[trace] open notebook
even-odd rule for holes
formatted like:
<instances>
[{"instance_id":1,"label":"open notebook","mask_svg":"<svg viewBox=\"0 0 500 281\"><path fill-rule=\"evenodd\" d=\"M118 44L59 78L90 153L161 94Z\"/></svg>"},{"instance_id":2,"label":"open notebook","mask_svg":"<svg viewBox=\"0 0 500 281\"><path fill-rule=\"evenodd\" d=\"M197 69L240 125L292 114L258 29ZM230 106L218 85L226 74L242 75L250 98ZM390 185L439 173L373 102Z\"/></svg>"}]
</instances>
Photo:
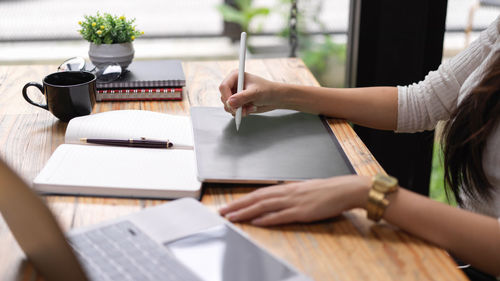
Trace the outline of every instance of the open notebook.
<instances>
[{"instance_id":1,"label":"open notebook","mask_svg":"<svg viewBox=\"0 0 500 281\"><path fill-rule=\"evenodd\" d=\"M201 182L197 180L191 123L189 117L137 110L117 110L75 118L69 122L65 136L65 144L59 146L39 174L34 180L33 185L34 189L46 193L98 195L103 196L158 198L200 197ZM173 147L169 149L161 149L111 146L84 144L80 143L80 138L137 139L142 137L157 139L168 140L173 143Z\"/></svg>"}]
</instances>

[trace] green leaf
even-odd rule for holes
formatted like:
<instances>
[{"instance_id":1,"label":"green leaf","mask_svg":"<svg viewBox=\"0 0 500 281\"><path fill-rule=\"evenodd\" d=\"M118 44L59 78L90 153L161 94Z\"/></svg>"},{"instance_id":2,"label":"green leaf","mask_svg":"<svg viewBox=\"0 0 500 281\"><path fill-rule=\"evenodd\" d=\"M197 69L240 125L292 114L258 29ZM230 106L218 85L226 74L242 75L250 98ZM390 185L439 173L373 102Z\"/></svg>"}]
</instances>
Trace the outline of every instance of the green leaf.
<instances>
[{"instance_id":1,"label":"green leaf","mask_svg":"<svg viewBox=\"0 0 500 281\"><path fill-rule=\"evenodd\" d=\"M251 7L252 5L252 0L236 0L235 3L239 10L243 11Z\"/></svg>"},{"instance_id":2,"label":"green leaf","mask_svg":"<svg viewBox=\"0 0 500 281\"><path fill-rule=\"evenodd\" d=\"M228 22L232 22L237 23L243 26L245 22L244 14L239 11L233 7L226 5L222 4L224 5L218 5L217 8L222 15L224 20Z\"/></svg>"},{"instance_id":3,"label":"green leaf","mask_svg":"<svg viewBox=\"0 0 500 281\"><path fill-rule=\"evenodd\" d=\"M270 13L270 9L269 8L261 7L262 8L257 8L249 9L248 13L247 11L248 17L252 18L259 15L266 16Z\"/></svg>"},{"instance_id":4,"label":"green leaf","mask_svg":"<svg viewBox=\"0 0 500 281\"><path fill-rule=\"evenodd\" d=\"M126 18L122 19L118 16L107 13L101 15L98 11L95 16L89 15L84 15L84 19L81 24L81 29L78 31L85 40L98 44L106 43L106 44L130 42L132 41L131 37L133 36L138 37L142 35L141 31L133 29L136 27L134 26L135 18ZM100 30L101 34L96 34ZM104 26L103 30L100 26ZM95 23L94 27L91 25Z\"/></svg>"}]
</instances>

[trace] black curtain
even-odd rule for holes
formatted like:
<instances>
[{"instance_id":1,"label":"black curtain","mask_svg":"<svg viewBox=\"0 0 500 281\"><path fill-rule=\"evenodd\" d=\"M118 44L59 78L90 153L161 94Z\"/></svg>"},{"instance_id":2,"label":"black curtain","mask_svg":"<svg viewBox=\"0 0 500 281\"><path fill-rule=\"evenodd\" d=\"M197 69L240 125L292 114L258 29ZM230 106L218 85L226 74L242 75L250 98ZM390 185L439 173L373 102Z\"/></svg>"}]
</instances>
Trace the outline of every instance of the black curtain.
<instances>
[{"instance_id":1,"label":"black curtain","mask_svg":"<svg viewBox=\"0 0 500 281\"><path fill-rule=\"evenodd\" d=\"M387 86L406 85L422 80L429 71L437 69L441 62L446 18L447 0L415 0L411 1L391 0L366 0L361 2L359 29L359 38L357 67L355 83L357 87L374 86ZM428 196L433 147L434 131L410 134L402 134L371 129L355 125L355 130L388 174L397 177L402 186L424 195Z\"/></svg>"}]
</instances>

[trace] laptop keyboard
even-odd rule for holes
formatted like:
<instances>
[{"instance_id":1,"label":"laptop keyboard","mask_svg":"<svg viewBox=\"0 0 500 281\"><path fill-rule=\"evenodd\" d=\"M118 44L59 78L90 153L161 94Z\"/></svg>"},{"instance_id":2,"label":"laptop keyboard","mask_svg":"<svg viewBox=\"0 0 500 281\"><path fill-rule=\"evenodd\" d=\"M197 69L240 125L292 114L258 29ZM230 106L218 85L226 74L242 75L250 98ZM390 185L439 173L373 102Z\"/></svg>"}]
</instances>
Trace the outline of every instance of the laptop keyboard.
<instances>
[{"instance_id":1,"label":"laptop keyboard","mask_svg":"<svg viewBox=\"0 0 500 281\"><path fill-rule=\"evenodd\" d=\"M172 256L168 252L164 247L154 241L141 231L129 221L123 221L118 223L71 236L69 240L89 279L93 281L126 280L134 281L137 280L143 281L152 280L172 280L199 281L200 279Z\"/></svg>"}]
</instances>

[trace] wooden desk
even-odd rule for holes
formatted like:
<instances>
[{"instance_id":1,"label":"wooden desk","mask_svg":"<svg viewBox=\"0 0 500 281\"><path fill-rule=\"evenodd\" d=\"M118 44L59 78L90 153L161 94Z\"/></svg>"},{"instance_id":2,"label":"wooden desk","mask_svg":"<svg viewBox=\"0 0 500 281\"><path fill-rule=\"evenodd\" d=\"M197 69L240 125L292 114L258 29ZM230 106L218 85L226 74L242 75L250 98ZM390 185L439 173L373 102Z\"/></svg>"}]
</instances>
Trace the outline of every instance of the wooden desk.
<instances>
[{"instance_id":1,"label":"wooden desk","mask_svg":"<svg viewBox=\"0 0 500 281\"><path fill-rule=\"evenodd\" d=\"M386 224L374 224L366 219L364 210L353 210L337 218L309 224L297 224L268 228L259 228L244 224L237 225L267 249L289 262L316 280L467 280L444 251ZM26 81L41 81L43 77L56 69L56 65L32 65L28 66L0 66L0 155L29 182L36 176L57 146L63 143L66 124L58 121L49 112L30 105L22 99L21 90ZM190 105L221 106L218 85L230 70L237 68L237 61L219 61L215 62L187 62L183 64L187 82L187 93L183 102L147 102L97 103L94 112L124 109L139 109L187 115ZM63 229L88 225L136 211L142 208L165 202L160 200L145 200L59 196L45 196L46 201L56 215ZM319 85L315 79L299 59L272 59L268 60L250 60L247 64L247 71L275 81L308 85ZM382 169L346 122L339 120L330 120L331 126L357 172L363 175L372 175ZM22 280L27 280L33 269L23 263L23 254L11 234L4 221L0 218L0 280L14 280L20 271ZM211 184L204 185L205 191L202 202L214 212L225 203L251 191L252 187Z\"/></svg>"}]
</instances>

